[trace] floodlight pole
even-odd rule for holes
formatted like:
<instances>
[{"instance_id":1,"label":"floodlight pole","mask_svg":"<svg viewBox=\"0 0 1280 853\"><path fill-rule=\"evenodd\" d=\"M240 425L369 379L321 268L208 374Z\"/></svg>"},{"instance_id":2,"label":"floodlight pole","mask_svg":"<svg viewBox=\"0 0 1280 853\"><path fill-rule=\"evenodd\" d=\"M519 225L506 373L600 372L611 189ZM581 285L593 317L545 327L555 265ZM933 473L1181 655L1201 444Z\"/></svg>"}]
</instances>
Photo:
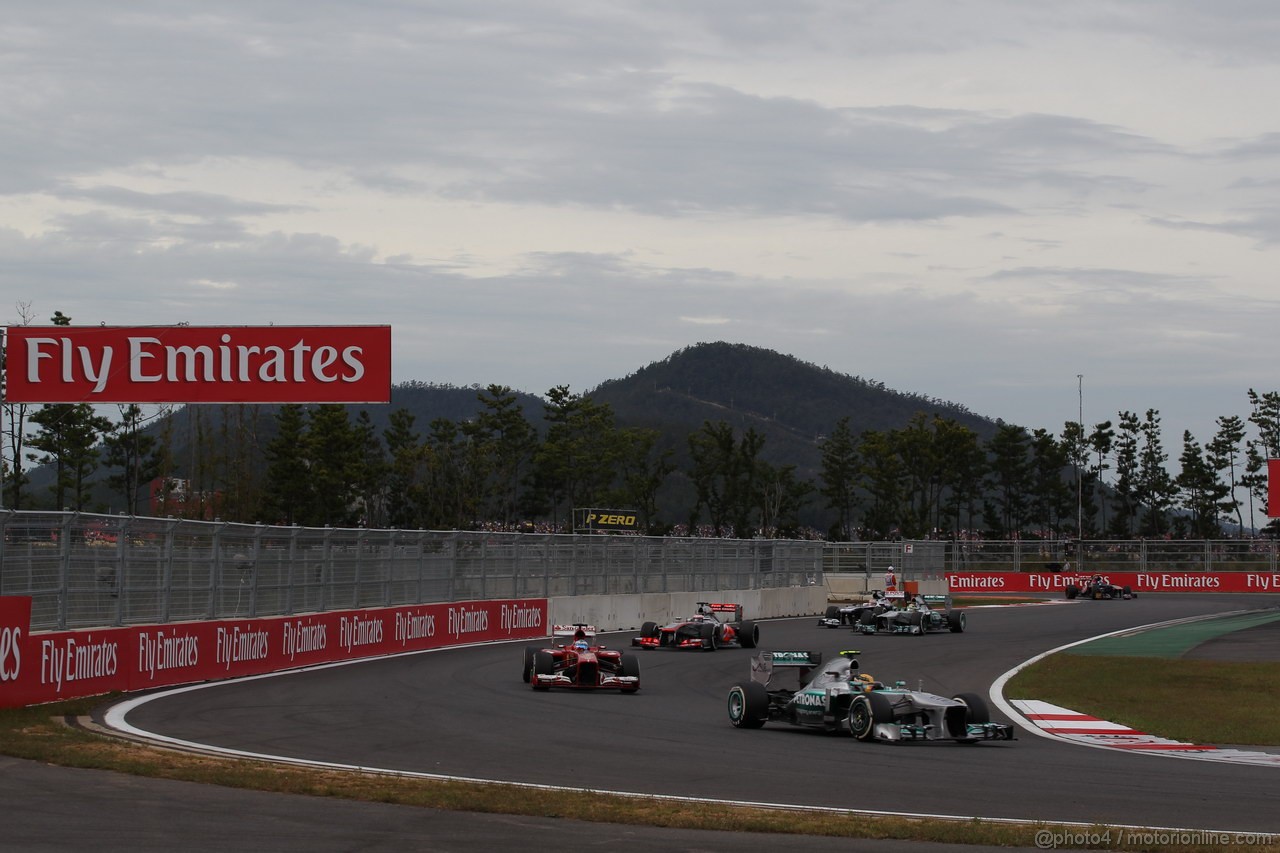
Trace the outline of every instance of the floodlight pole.
<instances>
[{"instance_id":1,"label":"floodlight pole","mask_svg":"<svg viewBox=\"0 0 1280 853\"><path fill-rule=\"evenodd\" d=\"M1077 532L1081 545L1081 554L1076 555L1078 563L1083 553L1082 494L1082 472L1078 464L1077 469ZM1077 374L1078 384L1078 411L1079 439L1081 443L1081 451L1083 451L1085 438L1084 433L1083 408L1083 374Z\"/></svg>"}]
</instances>

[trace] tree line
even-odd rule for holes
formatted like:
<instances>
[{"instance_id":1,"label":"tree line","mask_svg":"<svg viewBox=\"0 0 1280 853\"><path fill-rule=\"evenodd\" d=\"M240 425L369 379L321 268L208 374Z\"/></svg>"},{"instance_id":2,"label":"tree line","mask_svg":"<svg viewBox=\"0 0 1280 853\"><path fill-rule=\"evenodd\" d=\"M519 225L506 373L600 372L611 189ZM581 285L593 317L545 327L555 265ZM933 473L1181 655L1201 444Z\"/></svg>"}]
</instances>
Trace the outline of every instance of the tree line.
<instances>
[{"instance_id":1,"label":"tree line","mask_svg":"<svg viewBox=\"0 0 1280 853\"><path fill-rule=\"evenodd\" d=\"M121 406L118 422L101 416L86 404L49 404L27 413L10 410L4 487L7 508L28 508L27 472L7 461L22 452L29 463L53 466L53 506L94 511L90 488L99 467L107 466L106 484L135 515L144 486L183 466L190 497L176 514L265 523L467 530L486 523L505 530L536 522L544 529L567 530L574 507L616 507L635 511L647 533L669 533L676 524L718 535L805 536L804 512L827 519L824 535L839 540L968 536L1013 537L1222 537L1224 530L1247 531L1256 512L1266 510L1266 458L1280 454L1280 394L1249 391L1250 417L1220 417L1216 434L1204 445L1185 432L1177 476L1169 474L1158 412L1124 412L1087 430L1069 421L1059 436L1002 423L988 441L952 419L918 413L904 428L853 433L844 417L821 440L821 467L812 481L801 476L794 465L774 465L762 459L765 435L709 420L687 438L689 465L679 468L656 430L618 426L609 407L561 386L549 390L541 429L527 418L512 389L495 385L478 392L479 412L467 420L435 419L420 433L412 413L398 408L380 434L364 411L352 418L342 405L284 405L275 416L274 437L257 454L257 407L230 406L216 424L195 411L188 426L196 449L185 467L173 457L172 418L148 433L139 406ZM683 510L662 505L663 486L673 478L684 480L692 495ZM32 432L19 445L15 429L24 417Z\"/></svg>"},{"instance_id":2,"label":"tree line","mask_svg":"<svg viewBox=\"0 0 1280 853\"><path fill-rule=\"evenodd\" d=\"M1067 421L1060 435L1001 423L988 441L952 418L918 412L903 428L854 432L845 416L820 438L821 464L813 476L763 458L766 435L709 419L685 438L684 465L659 430L618 425L611 407L558 385L547 392L540 424L529 419L512 388L493 384L477 392L478 413L466 419L435 418L422 431L409 411L397 408L380 431L364 410L353 417L343 405L284 405L275 413L271 440L260 444L262 409L252 405L226 406L216 420L202 407L187 407L187 459L175 459L175 419L164 410L155 429L137 405L121 405L115 422L87 404L6 405L3 495L9 509L32 508L51 499L54 508L101 512L92 495L98 469L106 467L105 485L121 502L110 507L138 515L149 483L177 484L175 471L185 472L183 501L164 502L170 514L235 521L312 526L444 529L499 528L568 530L574 507L620 508L636 513L643 531L661 535L677 528L739 537L820 535L837 540L943 537L1221 537L1225 531L1250 532L1255 514L1266 510L1266 459L1280 455L1280 393L1248 391L1249 416L1219 416L1215 435L1204 445L1184 432L1177 475L1169 474L1158 411L1128 412L1090 427ZM27 493L29 465L49 465L54 476L44 502ZM71 322L58 311L55 326Z\"/></svg>"}]
</instances>

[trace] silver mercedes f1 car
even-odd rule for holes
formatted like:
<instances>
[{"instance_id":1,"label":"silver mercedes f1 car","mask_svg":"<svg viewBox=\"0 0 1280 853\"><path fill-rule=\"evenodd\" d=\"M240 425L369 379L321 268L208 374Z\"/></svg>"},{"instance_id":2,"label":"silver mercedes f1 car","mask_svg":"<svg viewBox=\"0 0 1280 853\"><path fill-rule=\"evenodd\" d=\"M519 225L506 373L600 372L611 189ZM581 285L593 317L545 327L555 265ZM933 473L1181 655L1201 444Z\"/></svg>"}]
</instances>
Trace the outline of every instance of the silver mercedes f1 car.
<instances>
[{"instance_id":1,"label":"silver mercedes f1 car","mask_svg":"<svg viewBox=\"0 0 1280 853\"><path fill-rule=\"evenodd\" d=\"M839 657L824 666L821 653L812 651L766 651L752 658L751 680L734 685L728 694L727 709L731 724L739 728L759 728L774 720L835 733L850 732L857 740L896 743L911 741L950 741L963 744L997 740L1015 740L1013 726L992 722L986 704L978 694L962 693L948 698L920 690L909 690L901 680L890 687L859 671L856 651L841 651ZM775 673L790 671L800 686L794 689L773 683Z\"/></svg>"}]
</instances>

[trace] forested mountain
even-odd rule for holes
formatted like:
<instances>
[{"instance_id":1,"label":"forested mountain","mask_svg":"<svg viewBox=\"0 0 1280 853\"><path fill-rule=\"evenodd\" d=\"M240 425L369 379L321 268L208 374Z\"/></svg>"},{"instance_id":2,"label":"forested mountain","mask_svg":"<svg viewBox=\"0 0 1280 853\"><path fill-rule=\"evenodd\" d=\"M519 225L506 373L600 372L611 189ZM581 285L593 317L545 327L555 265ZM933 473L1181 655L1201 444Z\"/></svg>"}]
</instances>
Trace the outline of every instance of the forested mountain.
<instances>
[{"instance_id":1,"label":"forested mountain","mask_svg":"<svg viewBox=\"0 0 1280 853\"><path fill-rule=\"evenodd\" d=\"M724 421L739 431L752 428L766 437L762 458L776 465L793 464L802 477L814 478L820 464L820 441L841 418L848 417L850 430L856 435L869 430L903 429L917 412L951 419L973 431L984 442L996 433L998 422L974 414L958 404L890 390L881 383L843 374L774 351L740 344L717 342L690 346L625 378L608 381L589 392L594 401L611 405L619 425L658 429L680 462L688 458L687 437L707 422Z\"/></svg>"}]
</instances>

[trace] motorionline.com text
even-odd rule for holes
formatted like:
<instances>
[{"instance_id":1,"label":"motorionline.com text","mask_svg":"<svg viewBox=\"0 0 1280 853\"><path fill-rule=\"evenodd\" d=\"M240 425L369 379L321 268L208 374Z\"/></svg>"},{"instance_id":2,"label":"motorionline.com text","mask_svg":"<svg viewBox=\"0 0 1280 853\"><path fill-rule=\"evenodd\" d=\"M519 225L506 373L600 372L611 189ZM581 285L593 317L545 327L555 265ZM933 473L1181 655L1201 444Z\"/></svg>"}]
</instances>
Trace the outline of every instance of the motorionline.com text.
<instances>
[{"instance_id":1,"label":"motorionline.com text","mask_svg":"<svg viewBox=\"0 0 1280 853\"><path fill-rule=\"evenodd\" d=\"M1224 832L1189 830L1105 829L1056 830L1043 829L1036 832L1035 843L1038 848L1047 849L1116 846L1193 846L1204 845L1253 847L1258 846L1280 846L1280 836L1264 833Z\"/></svg>"}]
</instances>

